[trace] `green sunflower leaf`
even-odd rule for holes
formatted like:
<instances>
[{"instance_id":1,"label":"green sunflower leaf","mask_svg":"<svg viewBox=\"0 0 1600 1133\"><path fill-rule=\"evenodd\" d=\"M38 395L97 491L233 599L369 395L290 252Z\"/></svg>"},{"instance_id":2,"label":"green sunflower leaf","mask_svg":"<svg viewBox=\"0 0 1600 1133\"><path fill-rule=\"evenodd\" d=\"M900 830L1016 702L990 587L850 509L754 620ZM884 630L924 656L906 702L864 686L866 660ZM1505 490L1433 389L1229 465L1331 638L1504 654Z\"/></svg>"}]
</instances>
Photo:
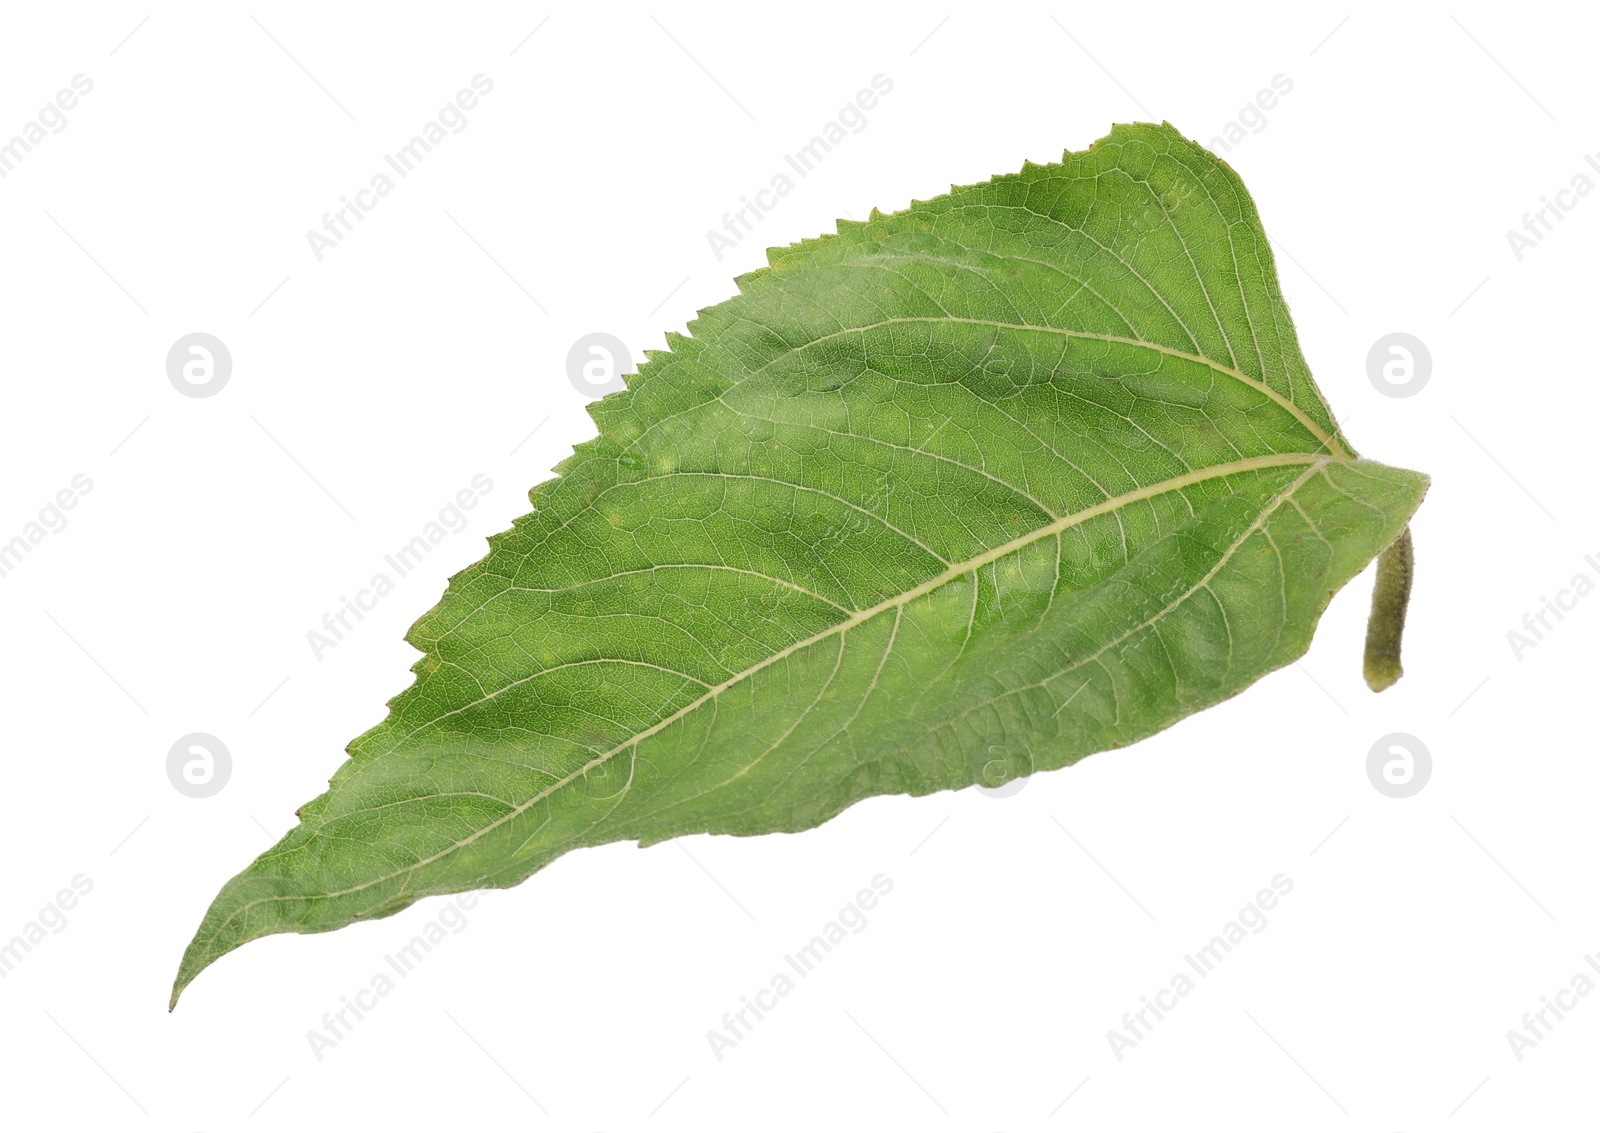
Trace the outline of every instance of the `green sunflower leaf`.
<instances>
[{"instance_id":1,"label":"green sunflower leaf","mask_svg":"<svg viewBox=\"0 0 1600 1133\"><path fill-rule=\"evenodd\" d=\"M423 656L383 722L354 741L327 792L301 808L299 825L221 889L182 960L172 999L219 956L268 933L325 931L398 912L424 896L517 884L569 850L615 841L808 830L868 796L992 785L1140 740L1230 696L1303 654L1330 595L1401 538L1429 483L1425 476L1357 457L1310 377L1253 202L1230 167L1168 126L1128 125L1055 165L1036 165L780 250L641 367L626 389L591 406L599 432L529 496L533 505L408 633ZM1377 685L1399 674L1395 583L1381 602Z\"/></svg>"}]
</instances>

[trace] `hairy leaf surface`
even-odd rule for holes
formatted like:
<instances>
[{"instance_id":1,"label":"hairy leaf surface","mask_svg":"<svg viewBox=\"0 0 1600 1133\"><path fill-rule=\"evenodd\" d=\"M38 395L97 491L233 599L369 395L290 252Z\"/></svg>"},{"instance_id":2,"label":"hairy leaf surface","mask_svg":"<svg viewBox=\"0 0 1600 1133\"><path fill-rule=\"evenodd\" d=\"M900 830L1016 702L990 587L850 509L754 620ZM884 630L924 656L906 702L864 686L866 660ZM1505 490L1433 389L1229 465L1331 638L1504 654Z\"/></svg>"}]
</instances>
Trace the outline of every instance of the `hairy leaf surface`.
<instances>
[{"instance_id":1,"label":"hairy leaf surface","mask_svg":"<svg viewBox=\"0 0 1600 1133\"><path fill-rule=\"evenodd\" d=\"M515 885L570 849L613 841L808 830L867 796L991 785L1135 742L1233 694L1303 654L1330 595L1397 539L1427 488L1426 476L1355 457L1303 361L1260 220L1238 176L1167 126L1120 126L1092 148L784 248L641 367L626 389L591 406L599 432L530 495L534 510L501 535L407 636L425 654L385 721L353 742L328 791L301 809L301 824L222 888L182 961L173 997L218 956L267 933L324 931L397 912L425 895Z\"/></svg>"}]
</instances>

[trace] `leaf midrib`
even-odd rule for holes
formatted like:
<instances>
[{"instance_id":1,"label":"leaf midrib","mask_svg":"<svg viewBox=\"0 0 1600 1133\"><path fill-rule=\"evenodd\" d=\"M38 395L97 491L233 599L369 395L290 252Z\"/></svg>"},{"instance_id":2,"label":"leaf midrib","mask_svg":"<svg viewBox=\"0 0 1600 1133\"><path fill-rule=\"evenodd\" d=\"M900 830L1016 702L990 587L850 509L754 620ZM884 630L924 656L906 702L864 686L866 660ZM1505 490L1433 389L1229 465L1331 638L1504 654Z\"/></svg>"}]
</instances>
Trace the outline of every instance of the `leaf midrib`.
<instances>
[{"instance_id":1,"label":"leaf midrib","mask_svg":"<svg viewBox=\"0 0 1600 1133\"><path fill-rule=\"evenodd\" d=\"M1308 466L1297 483L1327 464L1346 459L1319 453L1296 452L1267 454L1194 470L1108 499L1076 513L1072 513L951 567L917 586L885 600L803 640L794 643L712 687L689 704L595 758L466 837L418 862L348 889L320 894L298 894L257 898L242 905L215 928L210 939L214 940L228 924L253 906L274 901L332 899L354 894L430 865L482 837L620 753L636 746L756 673L835 634L844 634L886 611L900 607L1042 539L1052 537L1089 520L1137 502L1209 480L1254 470L1295 465Z\"/></svg>"}]
</instances>

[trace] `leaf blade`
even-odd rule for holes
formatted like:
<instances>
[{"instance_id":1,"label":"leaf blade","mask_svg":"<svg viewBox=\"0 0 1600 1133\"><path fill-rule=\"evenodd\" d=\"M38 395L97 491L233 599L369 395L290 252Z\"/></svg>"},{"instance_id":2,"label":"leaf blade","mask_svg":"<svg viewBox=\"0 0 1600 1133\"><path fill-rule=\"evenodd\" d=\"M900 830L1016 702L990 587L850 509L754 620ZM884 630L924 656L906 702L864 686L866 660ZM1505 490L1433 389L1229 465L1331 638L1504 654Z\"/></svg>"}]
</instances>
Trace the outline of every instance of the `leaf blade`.
<instances>
[{"instance_id":1,"label":"leaf blade","mask_svg":"<svg viewBox=\"0 0 1600 1133\"><path fill-rule=\"evenodd\" d=\"M327 793L301 809L302 824L220 892L182 962L172 997L218 956L270 931L321 931L397 911L424 895L515 884L569 849L625 838L647 844L694 831L739 834L808 829L873 793L924 793L1066 765L1091 752L1134 742L1230 695L1301 654L1330 595L1394 540L1422 499L1427 478L1354 457L1301 359L1254 207L1231 170L1166 127L1121 127L1089 150L784 249L642 368L628 390L592 407L600 432L530 496L536 509L499 537L407 636L425 655L384 722L353 742Z\"/></svg>"}]
</instances>

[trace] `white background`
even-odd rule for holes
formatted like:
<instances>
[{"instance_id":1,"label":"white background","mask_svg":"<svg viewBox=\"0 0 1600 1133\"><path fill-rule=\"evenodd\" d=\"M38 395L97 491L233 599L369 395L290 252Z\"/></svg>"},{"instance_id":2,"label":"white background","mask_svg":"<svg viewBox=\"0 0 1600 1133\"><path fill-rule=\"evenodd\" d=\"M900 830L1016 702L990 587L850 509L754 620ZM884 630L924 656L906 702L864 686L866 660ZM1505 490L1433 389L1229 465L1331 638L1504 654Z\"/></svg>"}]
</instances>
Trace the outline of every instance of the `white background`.
<instances>
[{"instance_id":1,"label":"white background","mask_svg":"<svg viewBox=\"0 0 1600 1133\"><path fill-rule=\"evenodd\" d=\"M0 939L10 938L80 872L94 889L0 984L0 1102L7 1127L193 1130L334 1128L1033 1128L1566 1129L1593 1115L1600 995L1588 997L1519 1062L1505 1037L1600 951L1594 661L1600 597L1587 598L1519 661L1505 636L1600 554L1593 514L1597 193L1518 262L1505 237L1600 150L1591 19L1578 5L1420 7L1001 6L383 7L12 5L0 30L0 141L82 72L94 89L0 184L1 542L81 472L94 488L0 585L6 818L0 830ZM166 996L182 950L217 888L281 835L410 676L404 631L592 426L564 362L579 334L609 331L641 359L777 246L1094 142L1115 122L1164 118L1206 143L1279 73L1294 88L1227 157L1259 203L1309 364L1361 452L1435 478L1414 527L1418 566L1402 683L1374 697L1358 672L1370 574L1337 596L1304 662L1143 744L1030 780L1018 795L872 799L810 834L587 850L479 903L468 921L319 1062L305 1039L443 904L323 936L262 939L207 970L169 1017ZM879 871L895 883L870 920L719 1062L705 1035ZM855 133L719 263L704 236L879 72L895 86ZM480 471L495 488L454 535L319 662L305 636ZM1105 1037L1278 872L1295 884L1270 919L1119 1062ZM479 72L494 93L320 263L305 237ZM1416 735L1433 754L1432 779L1411 799L1388 799L1367 780L1368 749L1391 731ZM227 342L234 372L216 397L182 397L164 373L168 347L193 330ZM235 766L219 795L191 800L167 782L168 747L197 730L222 738ZM1368 348L1397 329L1429 345L1434 372L1421 394L1396 400L1367 380Z\"/></svg>"}]
</instances>

